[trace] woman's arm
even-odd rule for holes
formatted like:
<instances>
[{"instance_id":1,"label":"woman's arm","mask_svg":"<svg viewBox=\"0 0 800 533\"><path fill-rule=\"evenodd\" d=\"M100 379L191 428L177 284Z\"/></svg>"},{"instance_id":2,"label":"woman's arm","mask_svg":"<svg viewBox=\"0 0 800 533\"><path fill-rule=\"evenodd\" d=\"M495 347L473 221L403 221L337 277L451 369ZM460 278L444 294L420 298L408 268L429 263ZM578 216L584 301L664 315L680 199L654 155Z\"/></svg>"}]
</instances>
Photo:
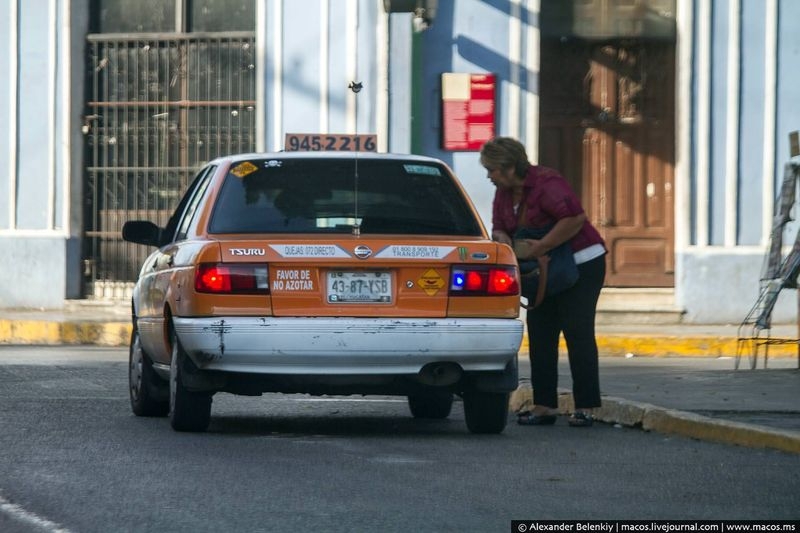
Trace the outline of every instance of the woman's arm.
<instances>
[{"instance_id":1,"label":"woman's arm","mask_svg":"<svg viewBox=\"0 0 800 533\"><path fill-rule=\"evenodd\" d=\"M541 239L523 239L527 244L527 250L523 255L517 254L520 259L528 259L544 255L549 251L574 237L581 229L587 218L584 212L574 216L562 218L558 220L550 231Z\"/></svg>"}]
</instances>

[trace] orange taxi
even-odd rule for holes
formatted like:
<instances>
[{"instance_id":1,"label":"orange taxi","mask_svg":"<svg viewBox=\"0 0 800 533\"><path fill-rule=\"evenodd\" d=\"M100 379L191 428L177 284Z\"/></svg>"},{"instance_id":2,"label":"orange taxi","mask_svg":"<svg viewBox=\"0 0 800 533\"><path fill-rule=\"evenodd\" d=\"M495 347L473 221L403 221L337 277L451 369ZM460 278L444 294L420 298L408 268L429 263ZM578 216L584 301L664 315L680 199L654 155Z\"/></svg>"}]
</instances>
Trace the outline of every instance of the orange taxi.
<instances>
[{"instance_id":1,"label":"orange taxi","mask_svg":"<svg viewBox=\"0 0 800 533\"><path fill-rule=\"evenodd\" d=\"M128 221L122 231L125 240L158 248L144 262L134 290L129 373L131 407L137 416L168 416L175 431L203 431L209 427L213 394L220 392L249 395L271 392L329 395L374 394L407 396L412 417L446 418L457 394L462 398L467 429L476 433L499 433L506 427L509 393L518 385L517 354L524 331L519 317L519 271L511 248L491 241L466 193L446 164L434 158L370 153L285 152L224 157L208 163L196 176L164 229L148 221Z\"/></svg>"}]
</instances>

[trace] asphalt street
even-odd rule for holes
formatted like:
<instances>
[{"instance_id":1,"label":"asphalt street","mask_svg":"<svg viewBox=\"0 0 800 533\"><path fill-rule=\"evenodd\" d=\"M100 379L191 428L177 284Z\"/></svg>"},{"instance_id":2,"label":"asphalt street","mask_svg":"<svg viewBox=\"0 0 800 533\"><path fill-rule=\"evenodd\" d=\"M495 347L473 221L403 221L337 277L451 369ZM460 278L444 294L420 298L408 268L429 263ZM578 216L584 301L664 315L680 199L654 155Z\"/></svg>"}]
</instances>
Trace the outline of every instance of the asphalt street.
<instances>
[{"instance_id":1,"label":"asphalt street","mask_svg":"<svg viewBox=\"0 0 800 533\"><path fill-rule=\"evenodd\" d=\"M714 443L606 424L576 430L563 423L541 429L510 424L502 435L478 436L467 433L460 401L447 421L412 420L403 398L379 397L318 398L301 395L269 395L254 398L216 395L208 434L174 433L164 418L137 418L130 413L126 385L126 350L91 347L1 347L0 356L0 525L12 531L61 531L75 533L119 531L416 531L508 531L512 519L747 519L796 518L800 463L797 454Z\"/></svg>"}]
</instances>

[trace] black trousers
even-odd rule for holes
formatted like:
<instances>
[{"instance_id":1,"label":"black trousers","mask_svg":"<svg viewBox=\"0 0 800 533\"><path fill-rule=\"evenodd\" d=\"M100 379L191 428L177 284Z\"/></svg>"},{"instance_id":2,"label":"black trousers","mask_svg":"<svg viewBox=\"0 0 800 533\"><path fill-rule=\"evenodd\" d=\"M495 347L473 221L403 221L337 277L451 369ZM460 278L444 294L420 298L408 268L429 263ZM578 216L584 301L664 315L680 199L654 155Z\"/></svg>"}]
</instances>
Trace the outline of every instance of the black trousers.
<instances>
[{"instance_id":1,"label":"black trousers","mask_svg":"<svg viewBox=\"0 0 800 533\"><path fill-rule=\"evenodd\" d=\"M528 310L527 317L531 366L531 380L534 404L556 408L558 404L558 352L560 333L564 334L573 384L573 396L576 409L587 409L601 406L599 381L598 352L595 334L595 320L597 303L604 282L606 269L605 255L578 265L579 279L574 286L558 294L545 297L541 304L533 310Z\"/></svg>"}]
</instances>

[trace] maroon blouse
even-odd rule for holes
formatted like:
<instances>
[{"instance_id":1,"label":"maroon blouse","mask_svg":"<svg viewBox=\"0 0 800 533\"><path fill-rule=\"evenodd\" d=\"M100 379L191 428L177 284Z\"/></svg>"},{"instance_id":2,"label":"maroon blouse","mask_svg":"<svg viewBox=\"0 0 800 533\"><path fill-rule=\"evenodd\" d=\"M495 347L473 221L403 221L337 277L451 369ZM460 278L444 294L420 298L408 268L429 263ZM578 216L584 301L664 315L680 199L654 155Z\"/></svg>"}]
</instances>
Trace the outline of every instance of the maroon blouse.
<instances>
[{"instance_id":1,"label":"maroon blouse","mask_svg":"<svg viewBox=\"0 0 800 533\"><path fill-rule=\"evenodd\" d=\"M584 212L579 200L565 178L553 169L541 166L531 165L523 184L523 200L526 206L525 217L525 227L541 227L551 225L563 218L579 215ZM513 193L512 189L503 189L497 188L493 203L492 231L499 230L504 231L512 237L519 224L518 215L514 208ZM606 245L597 230L587 220L581 229L570 241L573 251L577 252L595 244Z\"/></svg>"}]
</instances>

